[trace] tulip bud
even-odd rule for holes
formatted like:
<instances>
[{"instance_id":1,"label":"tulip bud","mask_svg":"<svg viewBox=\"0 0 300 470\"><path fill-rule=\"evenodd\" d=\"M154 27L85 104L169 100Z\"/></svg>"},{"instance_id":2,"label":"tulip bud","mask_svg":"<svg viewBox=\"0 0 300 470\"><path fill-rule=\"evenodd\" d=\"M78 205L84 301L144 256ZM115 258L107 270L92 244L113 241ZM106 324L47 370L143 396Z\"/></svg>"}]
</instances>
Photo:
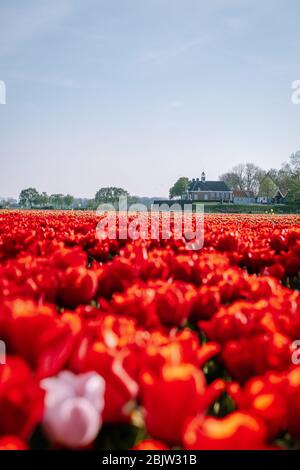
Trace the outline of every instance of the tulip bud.
<instances>
[{"instance_id":1,"label":"tulip bud","mask_svg":"<svg viewBox=\"0 0 300 470\"><path fill-rule=\"evenodd\" d=\"M79 448L89 445L96 437L101 427L101 417L104 406L104 399L105 383L102 377L95 372L76 375L68 371L62 371L58 376L45 379L41 381L41 387L46 390L45 407L45 411L43 421L43 428L49 439L54 442L70 448Z\"/></svg>"}]
</instances>

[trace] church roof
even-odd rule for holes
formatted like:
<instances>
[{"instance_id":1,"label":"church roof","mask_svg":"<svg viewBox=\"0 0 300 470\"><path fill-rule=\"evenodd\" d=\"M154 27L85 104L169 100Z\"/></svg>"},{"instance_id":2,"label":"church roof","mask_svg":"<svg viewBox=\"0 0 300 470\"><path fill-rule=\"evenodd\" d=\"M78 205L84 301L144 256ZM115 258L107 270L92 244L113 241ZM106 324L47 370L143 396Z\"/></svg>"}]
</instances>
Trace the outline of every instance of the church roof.
<instances>
[{"instance_id":1,"label":"church roof","mask_svg":"<svg viewBox=\"0 0 300 470\"><path fill-rule=\"evenodd\" d=\"M202 181L198 179L199 180L194 180L191 182L188 190L191 191L210 191L227 192L231 191L228 187L224 181Z\"/></svg>"}]
</instances>

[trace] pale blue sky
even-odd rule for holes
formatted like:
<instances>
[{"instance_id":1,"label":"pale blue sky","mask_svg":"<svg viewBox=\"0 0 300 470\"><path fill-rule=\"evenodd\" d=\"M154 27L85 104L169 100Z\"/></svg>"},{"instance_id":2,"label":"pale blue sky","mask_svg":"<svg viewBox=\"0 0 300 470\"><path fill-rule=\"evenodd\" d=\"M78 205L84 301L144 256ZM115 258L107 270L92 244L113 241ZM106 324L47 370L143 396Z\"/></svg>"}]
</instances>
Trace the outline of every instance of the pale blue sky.
<instances>
[{"instance_id":1,"label":"pale blue sky","mask_svg":"<svg viewBox=\"0 0 300 470\"><path fill-rule=\"evenodd\" d=\"M133 194L146 195L166 195L171 184L181 175L197 177L205 167L208 179L214 179L237 162L253 161L265 168L278 166L293 152L300 149L300 106L291 104L291 82L300 78L300 0L119 0L0 0L0 79L7 83L7 105L0 105L0 196L17 196L22 188L35 185L39 191L71 193L77 196L93 196L100 186L123 186Z\"/></svg>"}]
</instances>

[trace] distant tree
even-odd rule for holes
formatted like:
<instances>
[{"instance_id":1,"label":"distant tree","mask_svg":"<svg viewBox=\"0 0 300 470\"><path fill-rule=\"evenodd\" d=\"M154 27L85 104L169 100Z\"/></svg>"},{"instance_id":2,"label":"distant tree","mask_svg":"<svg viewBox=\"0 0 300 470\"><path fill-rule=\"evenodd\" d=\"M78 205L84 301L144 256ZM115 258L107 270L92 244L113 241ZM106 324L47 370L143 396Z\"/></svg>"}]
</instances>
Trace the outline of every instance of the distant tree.
<instances>
[{"instance_id":1,"label":"distant tree","mask_svg":"<svg viewBox=\"0 0 300 470\"><path fill-rule=\"evenodd\" d=\"M245 190L246 188L246 181L245 183L246 178L245 169L246 165L241 163L242 164L238 164L233 167L232 170L236 175L238 179L240 188L241 190Z\"/></svg>"},{"instance_id":2,"label":"distant tree","mask_svg":"<svg viewBox=\"0 0 300 470\"><path fill-rule=\"evenodd\" d=\"M173 198L177 196L181 196L188 188L190 183L189 179L186 177L180 177L169 190L169 194L170 198Z\"/></svg>"},{"instance_id":3,"label":"distant tree","mask_svg":"<svg viewBox=\"0 0 300 470\"><path fill-rule=\"evenodd\" d=\"M38 203L38 205L43 207L48 205L49 203L49 198L46 192L41 192L43 193L39 194Z\"/></svg>"},{"instance_id":4,"label":"distant tree","mask_svg":"<svg viewBox=\"0 0 300 470\"><path fill-rule=\"evenodd\" d=\"M244 180L245 190L248 191L252 192L257 195L259 188L260 182L263 178L265 175L265 171L263 170L259 167L252 163L246 163L244 173Z\"/></svg>"},{"instance_id":5,"label":"distant tree","mask_svg":"<svg viewBox=\"0 0 300 470\"><path fill-rule=\"evenodd\" d=\"M291 203L295 203L300 204L300 151L299 151L292 154L287 162L283 163L283 164L279 170L271 169L268 173L273 179L276 183L284 195L288 194L287 200Z\"/></svg>"},{"instance_id":6,"label":"distant tree","mask_svg":"<svg viewBox=\"0 0 300 470\"><path fill-rule=\"evenodd\" d=\"M35 207L33 206L38 205L39 201L40 194L39 193L35 188L28 188L23 190L22 190L19 196L19 204L21 207L30 208Z\"/></svg>"},{"instance_id":7,"label":"distant tree","mask_svg":"<svg viewBox=\"0 0 300 470\"><path fill-rule=\"evenodd\" d=\"M289 189L287 194L287 198L288 202L293 204L297 204L297 206L300 206L300 182L299 177L292 177L289 182Z\"/></svg>"},{"instance_id":8,"label":"distant tree","mask_svg":"<svg viewBox=\"0 0 300 470\"><path fill-rule=\"evenodd\" d=\"M62 194L53 194L49 197L49 201L52 206L56 209L62 209L64 204L64 195Z\"/></svg>"},{"instance_id":9,"label":"distant tree","mask_svg":"<svg viewBox=\"0 0 300 470\"><path fill-rule=\"evenodd\" d=\"M69 209L72 204L74 200L74 197L72 195L68 194L65 196L64 196L63 200L64 206Z\"/></svg>"},{"instance_id":10,"label":"distant tree","mask_svg":"<svg viewBox=\"0 0 300 470\"><path fill-rule=\"evenodd\" d=\"M97 208L97 202L96 204L95 199L92 199L88 201L86 207L87 210L96 210Z\"/></svg>"},{"instance_id":11,"label":"distant tree","mask_svg":"<svg viewBox=\"0 0 300 470\"><path fill-rule=\"evenodd\" d=\"M290 156L289 161L283 165L279 173L284 189L288 191L288 202L295 204L300 205L300 150L299 152L294 153Z\"/></svg>"},{"instance_id":12,"label":"distant tree","mask_svg":"<svg viewBox=\"0 0 300 470\"><path fill-rule=\"evenodd\" d=\"M290 163L291 170L294 176L297 175L299 176L300 174L300 151L296 151L298 152L292 154L290 157L289 163Z\"/></svg>"},{"instance_id":13,"label":"distant tree","mask_svg":"<svg viewBox=\"0 0 300 470\"><path fill-rule=\"evenodd\" d=\"M112 187L103 187L98 190L95 196L95 201L97 204L104 203L112 203L112 204L116 203L121 196L129 196L128 192L122 188Z\"/></svg>"},{"instance_id":14,"label":"distant tree","mask_svg":"<svg viewBox=\"0 0 300 470\"><path fill-rule=\"evenodd\" d=\"M270 176L277 185L284 195L288 192L290 184L290 182L292 174L290 166L287 162L286 164L282 165L281 169L277 170L278 169L272 168L266 173Z\"/></svg>"},{"instance_id":15,"label":"distant tree","mask_svg":"<svg viewBox=\"0 0 300 470\"><path fill-rule=\"evenodd\" d=\"M241 181L239 177L234 171L230 171L221 175L219 179L222 181L224 181L231 190L243 190L244 188L243 182Z\"/></svg>"},{"instance_id":16,"label":"distant tree","mask_svg":"<svg viewBox=\"0 0 300 470\"><path fill-rule=\"evenodd\" d=\"M260 183L259 190L259 196L262 197L271 198L276 192L278 188L278 187L276 183L271 177L268 173L262 180Z\"/></svg>"},{"instance_id":17,"label":"distant tree","mask_svg":"<svg viewBox=\"0 0 300 470\"><path fill-rule=\"evenodd\" d=\"M279 170L276 169L276 168L273 168L269 169L267 173L273 180L273 181L277 183L279 178Z\"/></svg>"},{"instance_id":18,"label":"distant tree","mask_svg":"<svg viewBox=\"0 0 300 470\"><path fill-rule=\"evenodd\" d=\"M231 190L250 191L257 195L259 187L260 182L265 174L264 170L252 163L248 163L244 164L239 164L235 166L228 172L220 176L220 180L224 181L228 186Z\"/></svg>"},{"instance_id":19,"label":"distant tree","mask_svg":"<svg viewBox=\"0 0 300 470\"><path fill-rule=\"evenodd\" d=\"M37 208L51 206L55 209L69 208L72 204L74 200L73 196L69 194L65 195L61 194L53 194L49 197L46 192L39 193L35 188L29 188L21 191L19 198L19 204L21 207L32 208L36 207Z\"/></svg>"}]
</instances>

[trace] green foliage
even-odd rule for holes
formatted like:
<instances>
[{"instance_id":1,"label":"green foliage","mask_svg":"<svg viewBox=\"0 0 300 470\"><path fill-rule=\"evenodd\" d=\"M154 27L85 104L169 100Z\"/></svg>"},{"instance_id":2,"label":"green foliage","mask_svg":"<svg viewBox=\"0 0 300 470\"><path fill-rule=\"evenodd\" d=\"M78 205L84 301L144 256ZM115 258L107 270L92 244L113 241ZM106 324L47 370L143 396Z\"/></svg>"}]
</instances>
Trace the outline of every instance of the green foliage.
<instances>
[{"instance_id":1,"label":"green foliage","mask_svg":"<svg viewBox=\"0 0 300 470\"><path fill-rule=\"evenodd\" d=\"M70 208L74 200L73 196L69 194L65 195L61 194L53 194L49 197L46 192L39 193L35 188L28 188L21 191L19 198L19 203L20 207L27 208L44 208L65 209Z\"/></svg>"},{"instance_id":2,"label":"green foliage","mask_svg":"<svg viewBox=\"0 0 300 470\"><path fill-rule=\"evenodd\" d=\"M96 203L109 203L113 204L116 203L121 196L129 196L128 192L122 188L112 187L103 187L98 190L95 196L95 199Z\"/></svg>"},{"instance_id":3,"label":"green foliage","mask_svg":"<svg viewBox=\"0 0 300 470\"><path fill-rule=\"evenodd\" d=\"M170 187L169 194L170 198L177 197L175 196L180 196L187 190L190 183L189 179L186 177L180 177L171 188Z\"/></svg>"},{"instance_id":4,"label":"green foliage","mask_svg":"<svg viewBox=\"0 0 300 470\"><path fill-rule=\"evenodd\" d=\"M277 185L269 175L266 175L262 180L260 183L258 196L259 195L261 197L272 198L275 194L278 188L278 186Z\"/></svg>"},{"instance_id":5,"label":"green foliage","mask_svg":"<svg viewBox=\"0 0 300 470\"><path fill-rule=\"evenodd\" d=\"M61 209L63 208L64 196L63 194L52 194L49 198L50 205L54 207L56 209Z\"/></svg>"},{"instance_id":6,"label":"green foliage","mask_svg":"<svg viewBox=\"0 0 300 470\"><path fill-rule=\"evenodd\" d=\"M288 202L295 205L300 206L300 179L299 175L295 175L290 178L288 196Z\"/></svg>"},{"instance_id":7,"label":"green foliage","mask_svg":"<svg viewBox=\"0 0 300 470\"><path fill-rule=\"evenodd\" d=\"M68 194L65 196L64 197L64 206L66 207L70 207L72 204L74 200L74 197L72 195Z\"/></svg>"},{"instance_id":8,"label":"green foliage","mask_svg":"<svg viewBox=\"0 0 300 470\"><path fill-rule=\"evenodd\" d=\"M22 190L19 196L19 203L21 207L27 208L31 208L38 204L39 202L39 198L40 196L38 192L35 188L28 188L23 190Z\"/></svg>"}]
</instances>

